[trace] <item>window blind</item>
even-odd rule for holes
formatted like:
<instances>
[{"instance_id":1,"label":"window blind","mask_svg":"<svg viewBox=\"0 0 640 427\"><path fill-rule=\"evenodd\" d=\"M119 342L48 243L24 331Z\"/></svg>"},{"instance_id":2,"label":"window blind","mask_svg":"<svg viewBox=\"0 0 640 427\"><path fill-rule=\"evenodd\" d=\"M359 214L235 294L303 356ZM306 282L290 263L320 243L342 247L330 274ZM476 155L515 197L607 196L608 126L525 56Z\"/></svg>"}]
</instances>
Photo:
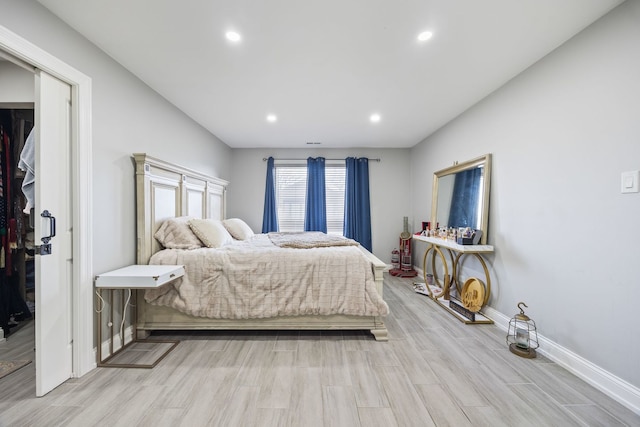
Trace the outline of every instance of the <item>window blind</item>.
<instances>
[{"instance_id":1,"label":"window blind","mask_svg":"<svg viewBox=\"0 0 640 427\"><path fill-rule=\"evenodd\" d=\"M276 196L278 215L279 230L283 232L297 232L304 231L304 223L307 171L306 165L275 165ZM326 204L327 212L327 233L343 235L345 176L345 165L325 165Z\"/></svg>"},{"instance_id":2,"label":"window blind","mask_svg":"<svg viewBox=\"0 0 640 427\"><path fill-rule=\"evenodd\" d=\"M344 208L345 188L345 165L340 166L326 165L325 170L326 201L327 217L327 233L343 235Z\"/></svg>"}]
</instances>

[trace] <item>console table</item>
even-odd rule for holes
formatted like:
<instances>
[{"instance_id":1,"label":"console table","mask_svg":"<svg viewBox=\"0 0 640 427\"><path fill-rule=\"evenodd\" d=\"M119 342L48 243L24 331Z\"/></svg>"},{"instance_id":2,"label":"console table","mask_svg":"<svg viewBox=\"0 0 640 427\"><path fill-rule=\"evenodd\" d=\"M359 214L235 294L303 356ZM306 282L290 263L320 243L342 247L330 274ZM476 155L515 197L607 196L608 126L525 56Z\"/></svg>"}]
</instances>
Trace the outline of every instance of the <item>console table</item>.
<instances>
[{"instance_id":1,"label":"console table","mask_svg":"<svg viewBox=\"0 0 640 427\"><path fill-rule=\"evenodd\" d=\"M185 274L184 265L133 265L95 276L96 293L102 305L99 311L97 352L98 356L97 365L101 367L144 368L152 368L166 356L180 342L176 340L137 340L137 320L136 303L134 307L134 312L132 318L132 340L125 343L123 327L126 314L132 295L132 289L145 289L156 288L177 279ZM152 347L161 344L169 344L167 349L156 357L152 363L119 363L115 362L109 363L111 360L135 343L144 343L144 352L148 354ZM121 323L119 334L121 338L121 347L114 352L113 340L115 315L114 310L114 290L128 290L128 298L123 301ZM103 311L106 305L102 294L103 289L109 290L111 307L108 321L109 333L109 357L102 361L102 339Z\"/></svg>"},{"instance_id":2,"label":"console table","mask_svg":"<svg viewBox=\"0 0 640 427\"><path fill-rule=\"evenodd\" d=\"M453 241L436 237L430 237L418 235L413 235L414 240L429 243L423 257L423 275L428 296L464 323L494 323L480 311L476 312L474 321L466 317L450 305L450 295L452 283L458 296L462 295L462 286L463 282L460 278L461 260L466 254L477 258L485 273L484 294L482 301L482 307L489 301L491 287L491 278L483 255L495 252L492 245L460 245ZM429 254L431 254L431 269L434 281L439 286L430 286L427 281ZM437 256L441 260L444 274L441 281L437 274L436 263ZM450 264L446 258L444 252L448 253ZM449 274L449 264L451 265L451 274Z\"/></svg>"}]
</instances>

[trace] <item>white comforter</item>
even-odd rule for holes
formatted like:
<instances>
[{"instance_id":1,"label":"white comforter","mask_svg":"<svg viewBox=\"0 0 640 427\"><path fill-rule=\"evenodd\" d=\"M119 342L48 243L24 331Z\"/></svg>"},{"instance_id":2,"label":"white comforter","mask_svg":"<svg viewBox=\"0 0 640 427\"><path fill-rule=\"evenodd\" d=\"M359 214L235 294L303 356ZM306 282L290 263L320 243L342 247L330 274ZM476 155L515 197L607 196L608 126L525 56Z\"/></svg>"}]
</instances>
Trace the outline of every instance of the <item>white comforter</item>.
<instances>
[{"instance_id":1,"label":"white comforter","mask_svg":"<svg viewBox=\"0 0 640 427\"><path fill-rule=\"evenodd\" d=\"M376 290L371 264L357 246L346 246L304 249L280 248L275 246L265 234L259 234L247 241L236 241L219 249L207 249L184 250L166 249L153 255L149 264L170 264L185 265L186 273L184 277L157 289L147 290L145 294L146 301L152 304L169 306L187 314L200 317L231 319L264 318L283 316L343 314L361 316L383 316L388 314L388 307Z\"/></svg>"}]
</instances>

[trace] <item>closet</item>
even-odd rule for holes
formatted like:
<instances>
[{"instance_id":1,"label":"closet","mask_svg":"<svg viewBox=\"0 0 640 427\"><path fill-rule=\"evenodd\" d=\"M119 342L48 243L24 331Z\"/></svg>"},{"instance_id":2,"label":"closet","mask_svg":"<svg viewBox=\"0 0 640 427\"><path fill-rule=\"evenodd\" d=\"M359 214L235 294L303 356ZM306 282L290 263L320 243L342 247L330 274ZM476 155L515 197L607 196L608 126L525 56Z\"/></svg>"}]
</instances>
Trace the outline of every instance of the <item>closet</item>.
<instances>
[{"instance_id":1,"label":"closet","mask_svg":"<svg viewBox=\"0 0 640 427\"><path fill-rule=\"evenodd\" d=\"M4 330L4 335L8 336L25 322L33 319L35 308L34 239L30 208L22 188L24 182L28 183L30 179L18 165L22 154L34 150L24 149L27 139L34 125L34 109L12 108L4 108L0 103L0 273L0 326Z\"/></svg>"},{"instance_id":2,"label":"closet","mask_svg":"<svg viewBox=\"0 0 640 427\"><path fill-rule=\"evenodd\" d=\"M18 163L29 134L34 126L34 74L0 57L0 322L1 334L8 337L35 316L34 262L34 236L31 216L24 211L28 204L21 188L25 178L25 172L18 168Z\"/></svg>"}]
</instances>

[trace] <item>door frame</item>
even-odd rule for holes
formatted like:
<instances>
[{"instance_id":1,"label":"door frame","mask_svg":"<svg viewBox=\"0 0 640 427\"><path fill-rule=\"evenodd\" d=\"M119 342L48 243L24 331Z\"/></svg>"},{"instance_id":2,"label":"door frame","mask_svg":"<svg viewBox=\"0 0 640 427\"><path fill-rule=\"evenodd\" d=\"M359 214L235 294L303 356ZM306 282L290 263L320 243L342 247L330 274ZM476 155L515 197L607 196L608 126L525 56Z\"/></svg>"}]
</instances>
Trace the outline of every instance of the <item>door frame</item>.
<instances>
[{"instance_id":1,"label":"door frame","mask_svg":"<svg viewBox=\"0 0 640 427\"><path fill-rule=\"evenodd\" d=\"M72 153L71 164L72 183L73 251L71 318L73 345L72 377L80 377L96 367L94 340L92 241L93 233L91 216L92 210L92 124L91 119L92 85L91 78L82 73L4 27L0 24L0 49L29 64L71 85L71 97L72 101L71 112L71 149Z\"/></svg>"}]
</instances>

